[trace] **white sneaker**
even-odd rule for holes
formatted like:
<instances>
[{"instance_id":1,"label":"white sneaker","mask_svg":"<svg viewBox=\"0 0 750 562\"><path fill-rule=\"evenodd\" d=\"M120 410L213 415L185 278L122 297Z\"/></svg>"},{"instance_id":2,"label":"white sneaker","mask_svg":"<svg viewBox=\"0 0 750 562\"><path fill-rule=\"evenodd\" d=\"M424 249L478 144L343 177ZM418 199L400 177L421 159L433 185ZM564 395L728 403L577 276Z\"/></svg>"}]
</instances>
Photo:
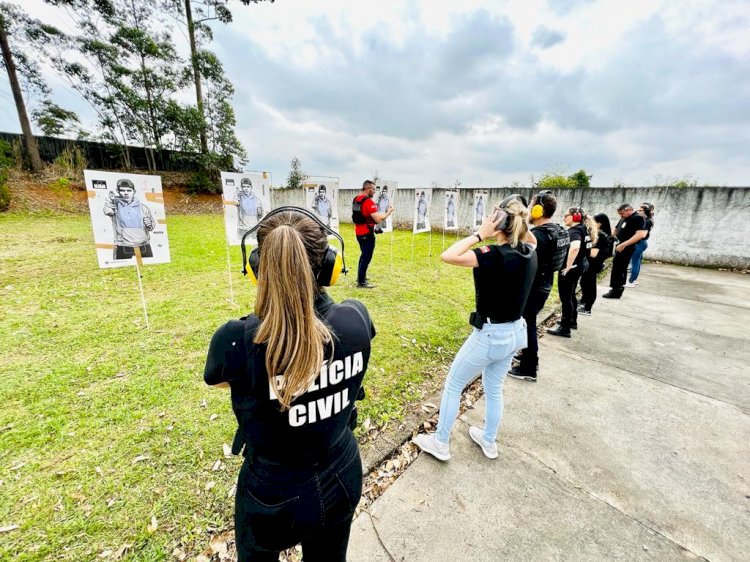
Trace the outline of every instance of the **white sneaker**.
<instances>
[{"instance_id":1,"label":"white sneaker","mask_svg":"<svg viewBox=\"0 0 750 562\"><path fill-rule=\"evenodd\" d=\"M636 287L638 285L638 281L637 280L633 282L627 282L625 285L625 287L630 288Z\"/></svg>"},{"instance_id":2,"label":"white sneaker","mask_svg":"<svg viewBox=\"0 0 750 562\"><path fill-rule=\"evenodd\" d=\"M469 434L473 441L479 445L486 456L490 459L496 459L498 456L497 442L489 442L484 439L483 434L483 430L476 426L471 425L469 429Z\"/></svg>"},{"instance_id":3,"label":"white sneaker","mask_svg":"<svg viewBox=\"0 0 750 562\"><path fill-rule=\"evenodd\" d=\"M439 460L446 461L451 458L449 447L449 444L440 442L436 437L434 433L430 434L419 434L412 440L416 445L425 452L430 454Z\"/></svg>"}]
</instances>

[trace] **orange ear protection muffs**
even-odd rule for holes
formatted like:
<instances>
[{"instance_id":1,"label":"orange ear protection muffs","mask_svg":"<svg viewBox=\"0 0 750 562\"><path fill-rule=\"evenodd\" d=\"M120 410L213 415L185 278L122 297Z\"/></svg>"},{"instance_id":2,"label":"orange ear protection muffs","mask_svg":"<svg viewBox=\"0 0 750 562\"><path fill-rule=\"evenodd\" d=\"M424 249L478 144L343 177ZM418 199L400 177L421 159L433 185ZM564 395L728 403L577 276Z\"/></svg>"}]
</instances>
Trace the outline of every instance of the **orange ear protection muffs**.
<instances>
[{"instance_id":1,"label":"orange ear protection muffs","mask_svg":"<svg viewBox=\"0 0 750 562\"><path fill-rule=\"evenodd\" d=\"M538 193L535 197L536 202L533 206L531 210L531 218L535 220L541 218L544 214L544 210L543 203L546 196L552 195L552 191L549 190Z\"/></svg>"},{"instance_id":2,"label":"orange ear protection muffs","mask_svg":"<svg viewBox=\"0 0 750 562\"><path fill-rule=\"evenodd\" d=\"M512 194L500 202L499 207L498 213L500 213L500 217L497 217L500 219L495 228L499 231L504 230L507 226L509 216L505 210L505 209L509 203L516 199L520 200L525 207L529 206L526 200L521 194Z\"/></svg>"},{"instance_id":3,"label":"orange ear protection muffs","mask_svg":"<svg viewBox=\"0 0 750 562\"><path fill-rule=\"evenodd\" d=\"M341 273L346 274L348 270L345 266L344 253L344 240L339 234L323 223L312 213L306 209L293 206L283 206L269 212L259 223L243 235L241 242L241 248L243 259L243 265L242 274L248 276L252 283L257 285L259 272L260 256L258 247L253 249L248 258L245 239L256 231L265 220L274 215L282 212L289 211L300 213L312 219L320 226L322 231L337 238L341 245L341 252L338 248L328 245L319 269L316 275L316 281L321 286L332 286L336 284Z\"/></svg>"}]
</instances>

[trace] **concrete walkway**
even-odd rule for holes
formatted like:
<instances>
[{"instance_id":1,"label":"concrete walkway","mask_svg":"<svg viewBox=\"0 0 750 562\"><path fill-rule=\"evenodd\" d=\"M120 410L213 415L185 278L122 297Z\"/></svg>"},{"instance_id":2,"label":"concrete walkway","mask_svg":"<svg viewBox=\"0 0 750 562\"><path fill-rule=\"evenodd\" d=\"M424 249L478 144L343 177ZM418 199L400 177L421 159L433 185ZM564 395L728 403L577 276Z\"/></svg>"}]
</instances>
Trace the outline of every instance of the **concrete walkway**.
<instances>
[{"instance_id":1,"label":"concrete walkway","mask_svg":"<svg viewBox=\"0 0 750 562\"><path fill-rule=\"evenodd\" d=\"M451 441L452 460L444 464L424 454L353 525L349 553L351 562L387 561L604 560L749 560L750 548L750 279L747 275L663 265L645 265L639 288L627 289L622 300L599 299L591 317L579 317L579 329L572 339L546 337L542 340L540 377L536 384L508 378L505 388L505 416L501 432L499 460L489 461L467 435L469 423L482 425L483 399L456 424Z\"/></svg>"}]
</instances>

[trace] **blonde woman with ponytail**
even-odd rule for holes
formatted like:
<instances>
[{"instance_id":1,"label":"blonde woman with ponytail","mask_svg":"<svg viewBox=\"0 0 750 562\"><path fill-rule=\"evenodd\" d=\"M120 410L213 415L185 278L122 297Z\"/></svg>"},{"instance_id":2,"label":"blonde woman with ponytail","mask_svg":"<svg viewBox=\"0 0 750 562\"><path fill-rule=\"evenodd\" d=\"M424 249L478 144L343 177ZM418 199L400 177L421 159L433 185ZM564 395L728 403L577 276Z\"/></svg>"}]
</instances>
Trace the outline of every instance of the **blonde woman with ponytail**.
<instances>
[{"instance_id":1,"label":"blonde woman with ponytail","mask_svg":"<svg viewBox=\"0 0 750 562\"><path fill-rule=\"evenodd\" d=\"M328 248L326 227L301 210L272 212L258 226L258 287L254 314L229 322L218 329L210 343L204 376L209 385L230 387L232 405L238 424L231 452L245 457L238 479L235 501L235 535L239 561L277 561L281 551L301 543L305 561L345 561L351 523L362 489L362 468L357 444L352 432L355 399L363 396L362 383L369 361L371 339L376 335L366 307L353 299L336 304L319 284L321 267Z\"/></svg>"},{"instance_id":2,"label":"blonde woman with ponytail","mask_svg":"<svg viewBox=\"0 0 750 562\"><path fill-rule=\"evenodd\" d=\"M592 218L586 215L585 211L580 207L570 207L564 217L564 223L568 230L570 241L565 268L558 273L558 293L561 303L562 312L559 325L546 331L551 335L571 338L571 329L577 329L578 303L576 292L576 288L580 279L586 272L589 266L588 257L591 249L598 239L598 226Z\"/></svg>"},{"instance_id":3,"label":"blonde woman with ponytail","mask_svg":"<svg viewBox=\"0 0 750 562\"><path fill-rule=\"evenodd\" d=\"M522 314L537 269L536 240L528 226L529 213L526 202L518 195L513 195L496 206L491 216L486 218L475 234L457 242L441 255L442 260L453 265L473 268L476 308L470 317L472 332L455 357L445 383L440 408L439 422L435 433L417 435L413 441L424 451L443 461L450 459L449 438L458 413L461 392L481 371L486 400L486 407L484 427L471 426L468 433L488 458L495 459L498 455L496 439L503 412L503 383L515 352L527 346L527 330ZM483 244L477 248L472 247L477 243Z\"/></svg>"}]
</instances>

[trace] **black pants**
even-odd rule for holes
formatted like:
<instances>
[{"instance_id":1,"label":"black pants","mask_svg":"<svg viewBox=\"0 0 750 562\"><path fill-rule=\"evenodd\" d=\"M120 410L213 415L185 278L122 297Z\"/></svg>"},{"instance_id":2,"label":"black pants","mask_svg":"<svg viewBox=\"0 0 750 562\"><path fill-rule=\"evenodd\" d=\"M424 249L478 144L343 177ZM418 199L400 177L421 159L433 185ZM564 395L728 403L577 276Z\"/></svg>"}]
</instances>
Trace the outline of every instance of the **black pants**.
<instances>
[{"instance_id":1,"label":"black pants","mask_svg":"<svg viewBox=\"0 0 750 562\"><path fill-rule=\"evenodd\" d=\"M135 256L135 247L119 246L115 246L114 259L120 260L123 259L130 259ZM144 244L139 247L141 254L141 258L153 258L153 253L150 244Z\"/></svg>"},{"instance_id":2,"label":"black pants","mask_svg":"<svg viewBox=\"0 0 750 562\"><path fill-rule=\"evenodd\" d=\"M635 245L630 245L620 252L616 252L613 258L611 275L610 280L610 286L617 295L621 295L624 290L625 282L626 284L628 266L635 249Z\"/></svg>"},{"instance_id":3,"label":"black pants","mask_svg":"<svg viewBox=\"0 0 750 562\"><path fill-rule=\"evenodd\" d=\"M577 322L577 304L576 289L578 282L588 267L588 263L585 259L581 264L571 269L566 275L558 274L558 292L561 303L562 311L562 317L560 323L563 329L570 329L571 325Z\"/></svg>"},{"instance_id":4,"label":"black pants","mask_svg":"<svg viewBox=\"0 0 750 562\"><path fill-rule=\"evenodd\" d=\"M367 270L373 256L375 247L375 234L371 232L366 235L358 235L357 238L361 251L361 255L359 260L358 273L358 283L361 284L365 283Z\"/></svg>"},{"instance_id":5,"label":"black pants","mask_svg":"<svg viewBox=\"0 0 750 562\"><path fill-rule=\"evenodd\" d=\"M589 260L589 267L582 277L580 282L582 293L581 302L584 306L586 310L590 311L597 297L597 277L604 267L604 260L599 260L595 258Z\"/></svg>"},{"instance_id":6,"label":"black pants","mask_svg":"<svg viewBox=\"0 0 750 562\"><path fill-rule=\"evenodd\" d=\"M240 471L235 502L235 534L239 561L277 562L281 551L301 543L305 562L345 562L352 518L362 492L362 465L356 441L351 433L345 439L344 445L330 455L333 461L302 469L291 469L282 465L257 458L247 458Z\"/></svg>"},{"instance_id":7,"label":"black pants","mask_svg":"<svg viewBox=\"0 0 750 562\"><path fill-rule=\"evenodd\" d=\"M537 316L544 306L549 295L550 287L545 288L532 288L523 312L523 316L526 321L528 342L527 348L523 350L520 362L520 367L523 372L535 373L538 362L538 346L537 323Z\"/></svg>"}]
</instances>

